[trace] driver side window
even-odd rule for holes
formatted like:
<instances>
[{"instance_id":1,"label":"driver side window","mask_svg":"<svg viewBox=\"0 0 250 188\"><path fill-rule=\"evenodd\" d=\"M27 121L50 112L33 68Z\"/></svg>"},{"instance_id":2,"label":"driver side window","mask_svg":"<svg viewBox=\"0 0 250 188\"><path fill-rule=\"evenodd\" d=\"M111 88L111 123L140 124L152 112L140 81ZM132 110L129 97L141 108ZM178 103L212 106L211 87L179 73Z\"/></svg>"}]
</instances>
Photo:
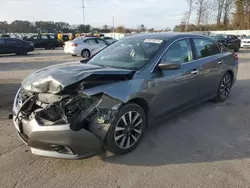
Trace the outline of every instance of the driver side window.
<instances>
[{"instance_id":1,"label":"driver side window","mask_svg":"<svg viewBox=\"0 0 250 188\"><path fill-rule=\"evenodd\" d=\"M193 60L193 55L191 46L190 41L189 39L185 39L178 41L171 45L170 47L164 55L161 60L161 62L165 62L178 61L182 63L188 62Z\"/></svg>"}]
</instances>

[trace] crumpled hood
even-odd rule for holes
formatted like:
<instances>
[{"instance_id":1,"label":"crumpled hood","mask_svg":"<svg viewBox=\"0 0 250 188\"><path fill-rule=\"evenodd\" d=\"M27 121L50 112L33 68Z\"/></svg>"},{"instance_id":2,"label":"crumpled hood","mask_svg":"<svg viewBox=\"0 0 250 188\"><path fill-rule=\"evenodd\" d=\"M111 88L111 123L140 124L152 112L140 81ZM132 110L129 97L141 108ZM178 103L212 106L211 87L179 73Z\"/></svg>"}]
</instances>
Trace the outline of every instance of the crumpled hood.
<instances>
[{"instance_id":1,"label":"crumpled hood","mask_svg":"<svg viewBox=\"0 0 250 188\"><path fill-rule=\"evenodd\" d=\"M79 62L72 62L68 63L60 64L48 67L35 72L23 80L22 85L23 88L28 91L42 93L58 93L64 90L64 88L77 82L82 81L92 75L98 76L121 75L128 75L134 71L128 70L120 69L104 67L86 64Z\"/></svg>"}]
</instances>

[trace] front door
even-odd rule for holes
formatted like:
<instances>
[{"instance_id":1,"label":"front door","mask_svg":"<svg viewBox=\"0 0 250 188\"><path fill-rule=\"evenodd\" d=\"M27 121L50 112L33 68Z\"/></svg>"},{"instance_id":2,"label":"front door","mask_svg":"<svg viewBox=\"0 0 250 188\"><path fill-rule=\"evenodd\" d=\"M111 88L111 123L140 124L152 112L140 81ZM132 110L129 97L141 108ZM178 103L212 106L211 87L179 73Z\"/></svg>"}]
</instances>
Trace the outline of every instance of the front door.
<instances>
[{"instance_id":1,"label":"front door","mask_svg":"<svg viewBox=\"0 0 250 188\"><path fill-rule=\"evenodd\" d=\"M195 61L194 62L192 49L190 39L184 39L178 41L171 45L160 61L161 62L178 62L182 64L181 68L177 70L160 70L156 68L154 71L154 83L155 87L153 87L154 98L152 102L152 110L157 118L161 118L167 114L177 110L197 100L199 96L199 89L200 69L199 62Z\"/></svg>"},{"instance_id":2,"label":"front door","mask_svg":"<svg viewBox=\"0 0 250 188\"><path fill-rule=\"evenodd\" d=\"M99 49L99 45L95 39L94 38L88 39L84 42L87 43L87 49L89 49L91 53Z\"/></svg>"}]
</instances>

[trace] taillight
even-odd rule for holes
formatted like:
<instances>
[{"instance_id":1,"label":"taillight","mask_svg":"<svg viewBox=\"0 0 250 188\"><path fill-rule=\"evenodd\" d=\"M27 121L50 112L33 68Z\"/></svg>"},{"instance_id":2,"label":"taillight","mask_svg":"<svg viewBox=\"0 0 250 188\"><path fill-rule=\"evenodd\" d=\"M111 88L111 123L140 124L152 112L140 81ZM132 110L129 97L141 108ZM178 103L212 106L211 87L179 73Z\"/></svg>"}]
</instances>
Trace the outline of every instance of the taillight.
<instances>
[{"instance_id":1,"label":"taillight","mask_svg":"<svg viewBox=\"0 0 250 188\"><path fill-rule=\"evenodd\" d=\"M72 43L72 46L77 46L79 44Z\"/></svg>"},{"instance_id":2,"label":"taillight","mask_svg":"<svg viewBox=\"0 0 250 188\"><path fill-rule=\"evenodd\" d=\"M233 58L234 56L235 60L239 60L238 55L235 53L233 53Z\"/></svg>"}]
</instances>

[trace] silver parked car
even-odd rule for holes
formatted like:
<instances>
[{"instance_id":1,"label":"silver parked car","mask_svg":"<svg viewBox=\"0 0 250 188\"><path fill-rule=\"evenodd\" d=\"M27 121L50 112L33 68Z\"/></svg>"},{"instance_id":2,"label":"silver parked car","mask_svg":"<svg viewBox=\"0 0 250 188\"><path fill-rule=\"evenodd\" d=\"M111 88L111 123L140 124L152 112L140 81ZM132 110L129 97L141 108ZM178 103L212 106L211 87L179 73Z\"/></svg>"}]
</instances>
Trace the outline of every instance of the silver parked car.
<instances>
[{"instance_id":1,"label":"silver parked car","mask_svg":"<svg viewBox=\"0 0 250 188\"><path fill-rule=\"evenodd\" d=\"M230 91L236 80L238 68L238 60L237 55L230 52L212 39L205 36L199 35L172 33L159 33L157 34L143 34L124 38L106 48L89 59L84 61L57 65L42 69L32 74L25 79L15 97L13 109L13 119L18 135L30 148L33 154L52 157L75 159L91 156L101 151L103 147L116 154L123 154L131 151L136 148L140 141L146 128L157 123L152 123L176 112L200 102L212 99L219 102L225 101L229 96Z\"/></svg>"}]
</instances>

